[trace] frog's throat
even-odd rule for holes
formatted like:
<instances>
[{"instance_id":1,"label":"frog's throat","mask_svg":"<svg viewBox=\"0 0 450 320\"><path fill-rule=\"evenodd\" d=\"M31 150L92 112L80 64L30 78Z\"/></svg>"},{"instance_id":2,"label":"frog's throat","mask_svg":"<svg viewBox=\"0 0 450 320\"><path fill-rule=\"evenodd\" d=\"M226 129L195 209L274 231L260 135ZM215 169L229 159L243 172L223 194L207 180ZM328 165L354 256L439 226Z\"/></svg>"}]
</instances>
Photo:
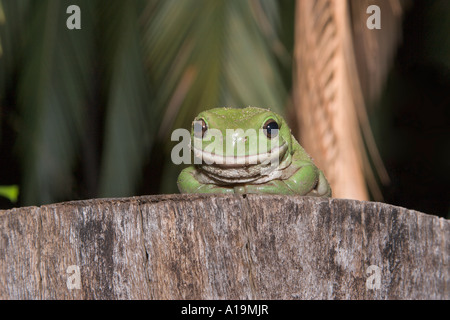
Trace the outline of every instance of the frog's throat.
<instances>
[{"instance_id":1,"label":"frog's throat","mask_svg":"<svg viewBox=\"0 0 450 320\"><path fill-rule=\"evenodd\" d=\"M273 149L269 152L258 154L253 155L237 156L227 156L219 155L208 152L203 151L193 147L194 158L201 159L208 165L210 164L216 166L226 168L233 168L247 166L258 165L270 163L275 164L279 159L283 157L286 152L288 148L287 143L286 143Z\"/></svg>"}]
</instances>

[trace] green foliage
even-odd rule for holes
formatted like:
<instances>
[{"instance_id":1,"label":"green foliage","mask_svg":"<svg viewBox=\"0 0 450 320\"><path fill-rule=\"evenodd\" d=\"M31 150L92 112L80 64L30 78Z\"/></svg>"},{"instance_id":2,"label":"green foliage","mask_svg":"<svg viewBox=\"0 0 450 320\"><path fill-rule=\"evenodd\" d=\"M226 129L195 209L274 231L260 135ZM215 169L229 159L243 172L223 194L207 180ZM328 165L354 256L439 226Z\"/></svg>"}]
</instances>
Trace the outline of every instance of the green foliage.
<instances>
[{"instance_id":1,"label":"green foliage","mask_svg":"<svg viewBox=\"0 0 450 320\"><path fill-rule=\"evenodd\" d=\"M255 1L225 0L212 1L202 0L163 0L155 1L133 0L94 1L90 0L2 0L6 22L0 29L0 38L3 42L3 55L0 61L0 100L8 94L10 100L14 101L13 110L7 117L13 121L17 136L15 154L19 160L22 180L20 184L22 205L36 205L77 198L127 196L139 193L139 187L145 184L160 184L160 181L143 181L144 166L149 165L151 170L161 170L152 163L148 164L152 152L167 154L172 128L189 127L191 120L199 111L217 106L243 107L250 105L269 107L281 113L287 99L287 89L280 72L281 65L287 73L290 67L289 56L283 49L278 34L281 27L278 1L272 0ZM67 9L68 5L78 5L81 10L81 30L66 29ZM176 171L167 170L161 181L172 180ZM164 146L165 150L155 150L155 144ZM173 182L168 190L174 192Z\"/></svg>"},{"instance_id":2,"label":"green foliage","mask_svg":"<svg viewBox=\"0 0 450 320\"><path fill-rule=\"evenodd\" d=\"M5 22L5 18L2 5L2 3L0 0L0 25L3 25ZM0 38L0 56L2 55L2 51L1 40Z\"/></svg>"},{"instance_id":3,"label":"green foliage","mask_svg":"<svg viewBox=\"0 0 450 320\"><path fill-rule=\"evenodd\" d=\"M17 185L13 185L11 186L0 186L0 196L5 197L11 201L11 202L16 203L18 199L19 192L19 188Z\"/></svg>"},{"instance_id":4,"label":"green foliage","mask_svg":"<svg viewBox=\"0 0 450 320\"><path fill-rule=\"evenodd\" d=\"M101 53L108 61L106 68L108 76L109 86L107 97L108 107L105 114L105 138L100 173L100 185L99 196L104 197L129 196L135 194L137 187L141 181L143 164L155 133L155 126L149 125L156 116L153 106L154 102L150 99L149 86L141 48L141 31L138 24L140 8L140 3L136 1L113 0L108 2L108 7L104 8L102 12L103 19L101 29L105 33L103 45L106 49Z\"/></svg>"},{"instance_id":5,"label":"green foliage","mask_svg":"<svg viewBox=\"0 0 450 320\"><path fill-rule=\"evenodd\" d=\"M279 22L277 2L273 1L248 1L232 0L208 1L188 0L184 1L171 0L158 2L152 19L148 19L145 27L144 42L153 84L158 95L157 103L166 107L162 127L169 133L173 127L188 127L192 118L201 111L216 106L246 106L250 104L261 107L270 107L279 112L283 109L286 98L286 90L281 82L279 70L270 41L263 32L263 28L275 29Z\"/></svg>"},{"instance_id":6,"label":"green foliage","mask_svg":"<svg viewBox=\"0 0 450 320\"><path fill-rule=\"evenodd\" d=\"M69 1L46 0L37 2L30 2L30 9L34 12L25 23L24 34L25 41L21 74L18 84L18 100L21 122L18 138L18 145L22 163L23 176L22 187L24 204L48 203L53 201L70 197L74 181L73 170L85 128L84 120L89 92L92 86L90 71L92 67L93 41L91 32L72 32L65 27L66 11ZM85 28L89 28L89 13L90 1L78 1L84 8Z\"/></svg>"},{"instance_id":7,"label":"green foliage","mask_svg":"<svg viewBox=\"0 0 450 320\"><path fill-rule=\"evenodd\" d=\"M0 1L0 26L4 24L5 22L5 18L3 10L3 8L1 0ZM2 55L2 49L1 36L0 38L0 59ZM1 113L0 114L0 143L1 141L1 123L2 125ZM1 111L1 107L0 110Z\"/></svg>"}]
</instances>

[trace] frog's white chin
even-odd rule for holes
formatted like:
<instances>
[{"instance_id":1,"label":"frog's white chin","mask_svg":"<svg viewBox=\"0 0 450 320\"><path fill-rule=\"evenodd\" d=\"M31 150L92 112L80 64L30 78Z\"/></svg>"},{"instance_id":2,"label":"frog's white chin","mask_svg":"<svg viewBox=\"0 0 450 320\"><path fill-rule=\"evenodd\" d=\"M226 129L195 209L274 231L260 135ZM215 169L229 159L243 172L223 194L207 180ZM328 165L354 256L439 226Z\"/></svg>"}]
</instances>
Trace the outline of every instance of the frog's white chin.
<instances>
[{"instance_id":1,"label":"frog's white chin","mask_svg":"<svg viewBox=\"0 0 450 320\"><path fill-rule=\"evenodd\" d=\"M202 171L206 174L206 179L211 178L215 183L220 182L227 184L235 184L251 182L254 183L263 183L280 177L284 168L289 165L290 159L280 162L287 150L287 145L286 143L281 146L274 149L269 152L255 155L239 156L222 156L206 152L193 148L194 157L198 159L203 159L201 167ZM204 183L211 183L211 181L204 181Z\"/></svg>"}]
</instances>

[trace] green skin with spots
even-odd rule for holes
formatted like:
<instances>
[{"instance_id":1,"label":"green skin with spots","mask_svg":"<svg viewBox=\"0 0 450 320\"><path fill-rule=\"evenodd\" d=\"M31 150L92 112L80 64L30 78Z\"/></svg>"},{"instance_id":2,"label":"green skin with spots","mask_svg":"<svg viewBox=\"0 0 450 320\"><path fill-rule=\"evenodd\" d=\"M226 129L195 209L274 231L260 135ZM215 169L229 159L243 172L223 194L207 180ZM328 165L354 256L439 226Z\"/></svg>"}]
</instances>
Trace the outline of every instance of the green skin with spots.
<instances>
[{"instance_id":1,"label":"green skin with spots","mask_svg":"<svg viewBox=\"0 0 450 320\"><path fill-rule=\"evenodd\" d=\"M193 121L204 121L205 129L203 134L200 126L193 126L191 133L191 147L196 157L202 157L203 163L189 166L180 173L177 183L181 193L230 193L283 194L290 195L294 194L310 196L331 197L331 189L322 171L317 168L310 157L292 135L289 127L281 116L269 110L253 107L248 107L243 109L225 108L217 108L202 112ZM267 136L267 131L262 130L267 123L274 121L278 126L278 134L274 137ZM247 129L253 129L257 136L250 138ZM212 144L220 140L222 144L214 149ZM237 148L238 143L245 144L245 148ZM234 130L232 135L227 135L227 129ZM276 163L268 161L270 157L277 159ZM260 159L267 159L254 161L256 155ZM234 164L226 162L235 159Z\"/></svg>"}]
</instances>

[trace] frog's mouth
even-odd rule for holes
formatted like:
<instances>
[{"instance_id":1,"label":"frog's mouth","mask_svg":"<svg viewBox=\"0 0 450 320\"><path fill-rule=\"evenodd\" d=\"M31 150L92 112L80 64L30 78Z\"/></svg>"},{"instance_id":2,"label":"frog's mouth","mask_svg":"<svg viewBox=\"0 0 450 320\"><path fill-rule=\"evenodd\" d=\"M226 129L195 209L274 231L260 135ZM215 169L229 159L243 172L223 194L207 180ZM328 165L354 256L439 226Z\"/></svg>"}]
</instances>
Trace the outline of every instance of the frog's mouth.
<instances>
[{"instance_id":1,"label":"frog's mouth","mask_svg":"<svg viewBox=\"0 0 450 320\"><path fill-rule=\"evenodd\" d=\"M287 149L287 143L286 143L273 149L268 152L259 154L240 156L225 156L216 154L202 150L193 147L194 158L198 159L202 159L202 165L209 165L226 168L246 167L256 165L265 165L271 164L276 166L285 153Z\"/></svg>"},{"instance_id":2,"label":"frog's mouth","mask_svg":"<svg viewBox=\"0 0 450 320\"><path fill-rule=\"evenodd\" d=\"M204 179L203 183L212 183L228 185L232 184L249 183L263 183L280 177L284 168L289 164L290 158L285 157L288 147L286 143L271 150L270 152L252 155L240 156L226 156L214 154L193 148L194 156L198 159L202 158L201 171L205 174L198 179Z\"/></svg>"}]
</instances>

